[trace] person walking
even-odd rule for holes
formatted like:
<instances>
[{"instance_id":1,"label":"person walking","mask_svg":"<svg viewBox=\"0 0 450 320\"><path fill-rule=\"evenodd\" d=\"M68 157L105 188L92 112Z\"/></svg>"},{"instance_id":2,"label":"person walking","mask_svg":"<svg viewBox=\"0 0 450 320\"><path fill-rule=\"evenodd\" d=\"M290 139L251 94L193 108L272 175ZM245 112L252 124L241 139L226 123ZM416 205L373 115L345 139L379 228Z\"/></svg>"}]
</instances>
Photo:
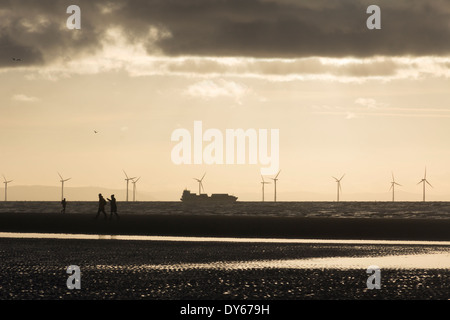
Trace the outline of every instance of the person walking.
<instances>
[{"instance_id":1,"label":"person walking","mask_svg":"<svg viewBox=\"0 0 450 320\"><path fill-rule=\"evenodd\" d=\"M67 202L65 197L61 202L62 208L61 213L65 213L66 209L66 206Z\"/></svg>"},{"instance_id":2,"label":"person walking","mask_svg":"<svg viewBox=\"0 0 450 320\"><path fill-rule=\"evenodd\" d=\"M111 195L111 199L108 198L107 200L110 202L111 210L110 219L112 219L114 213L116 215L119 220L119 216L117 212L117 206L116 199L114 195L115 194Z\"/></svg>"},{"instance_id":3,"label":"person walking","mask_svg":"<svg viewBox=\"0 0 450 320\"><path fill-rule=\"evenodd\" d=\"M97 214L95 218L96 220L102 211L102 213L103 213L106 220L107 216L105 210L105 206L107 203L105 199L103 197L101 193L97 196L99 197L98 210Z\"/></svg>"}]
</instances>

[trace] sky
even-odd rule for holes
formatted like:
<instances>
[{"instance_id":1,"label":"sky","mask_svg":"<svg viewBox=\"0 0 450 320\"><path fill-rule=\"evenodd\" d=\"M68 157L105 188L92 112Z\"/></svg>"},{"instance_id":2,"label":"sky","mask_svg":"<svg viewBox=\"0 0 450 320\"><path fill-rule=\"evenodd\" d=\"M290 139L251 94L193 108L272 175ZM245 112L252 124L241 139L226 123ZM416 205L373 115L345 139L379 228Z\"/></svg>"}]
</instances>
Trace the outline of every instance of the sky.
<instances>
[{"instance_id":1,"label":"sky","mask_svg":"<svg viewBox=\"0 0 450 320\"><path fill-rule=\"evenodd\" d=\"M225 134L227 129L279 129L279 179L277 183L277 200L284 201L336 200L336 183L333 178L343 176L341 201L390 200L392 175L401 186L396 188L398 200L422 200L422 188L419 184L427 167L427 178L434 188L427 188L427 199L439 201L450 201L450 6L447 0L350 1L250 0L182 0L52 1L2 0L0 6L0 173L13 182L8 185L11 199L25 200L31 196L25 192L14 194L12 187L38 185L59 187L60 175L71 178L64 187L98 187L124 190L126 184L123 169L131 177L141 177L136 188L153 200L178 201L184 188L198 191L197 179L206 173L203 183L206 193L230 193L242 200L257 201L261 199L261 164L175 164L170 155L177 142L171 140L172 133L179 128L194 132L194 121L202 121L203 130L215 129ZM375 4L381 8L381 29L367 29L368 6ZM68 29L68 5L78 5L81 10L81 29ZM273 183L265 186L265 199L274 199ZM116 195L119 201L125 199L125 193Z\"/></svg>"}]
</instances>

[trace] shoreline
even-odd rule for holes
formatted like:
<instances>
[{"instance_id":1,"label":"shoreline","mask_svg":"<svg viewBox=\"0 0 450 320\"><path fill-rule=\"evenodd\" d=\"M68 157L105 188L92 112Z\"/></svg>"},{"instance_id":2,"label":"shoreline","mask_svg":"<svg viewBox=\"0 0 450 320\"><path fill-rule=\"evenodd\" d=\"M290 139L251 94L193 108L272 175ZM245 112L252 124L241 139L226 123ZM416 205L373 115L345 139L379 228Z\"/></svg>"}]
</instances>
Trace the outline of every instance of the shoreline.
<instances>
[{"instance_id":1,"label":"shoreline","mask_svg":"<svg viewBox=\"0 0 450 320\"><path fill-rule=\"evenodd\" d=\"M16 233L0 232L0 239L43 239L66 240L93 240L134 241L173 242L196 243L244 243L267 244L282 244L286 245L291 244L326 245L397 245L420 246L436 246L443 247L450 246L450 241L425 241L403 240L374 240L366 239L362 240L340 239L294 239L272 238L243 238L221 237L198 237L168 236L122 235L106 235L63 233Z\"/></svg>"}]
</instances>

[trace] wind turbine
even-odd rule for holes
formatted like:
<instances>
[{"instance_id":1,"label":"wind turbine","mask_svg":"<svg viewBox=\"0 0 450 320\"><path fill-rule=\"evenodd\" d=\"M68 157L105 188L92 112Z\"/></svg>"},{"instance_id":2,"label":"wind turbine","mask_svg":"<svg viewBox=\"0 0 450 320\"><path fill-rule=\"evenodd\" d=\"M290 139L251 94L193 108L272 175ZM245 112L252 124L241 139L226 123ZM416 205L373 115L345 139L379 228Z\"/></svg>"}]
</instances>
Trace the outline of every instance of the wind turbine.
<instances>
[{"instance_id":1,"label":"wind turbine","mask_svg":"<svg viewBox=\"0 0 450 320\"><path fill-rule=\"evenodd\" d=\"M264 203L264 196L265 192L264 191L265 187L263 186L266 184L270 184L270 182L266 182L261 174L262 182L261 181L262 186L262 200Z\"/></svg>"},{"instance_id":2,"label":"wind turbine","mask_svg":"<svg viewBox=\"0 0 450 320\"><path fill-rule=\"evenodd\" d=\"M6 179L4 175L3 175L5 187L5 200L3 201L7 201L7 187L8 183L12 182L14 180L9 180L9 181Z\"/></svg>"},{"instance_id":3,"label":"wind turbine","mask_svg":"<svg viewBox=\"0 0 450 320\"><path fill-rule=\"evenodd\" d=\"M133 186L133 202L137 201L136 200L136 184L138 180L139 182L140 177L135 180L132 180Z\"/></svg>"},{"instance_id":4,"label":"wind turbine","mask_svg":"<svg viewBox=\"0 0 450 320\"><path fill-rule=\"evenodd\" d=\"M202 182L202 181L206 174L206 172L205 172L201 179L195 178L192 179L196 180L199 184L199 196L201 193L201 189L205 190L204 189Z\"/></svg>"},{"instance_id":5,"label":"wind turbine","mask_svg":"<svg viewBox=\"0 0 450 320\"><path fill-rule=\"evenodd\" d=\"M337 183L337 202L339 202L339 195L340 191L342 191L341 185L341 181L345 175L345 174L339 179L337 179L337 178L333 176L334 180L335 179Z\"/></svg>"},{"instance_id":6,"label":"wind turbine","mask_svg":"<svg viewBox=\"0 0 450 320\"><path fill-rule=\"evenodd\" d=\"M62 201L64 198L64 182L65 182L71 179L72 178L65 179L63 178L59 172L58 171L58 175L59 175L61 179L60 181L62 184L61 199Z\"/></svg>"},{"instance_id":7,"label":"wind turbine","mask_svg":"<svg viewBox=\"0 0 450 320\"><path fill-rule=\"evenodd\" d=\"M393 189L392 190L392 199L393 203L395 199L394 195L395 193L395 185L402 186L396 182L395 181L393 173L392 174L392 179L391 186L389 190Z\"/></svg>"},{"instance_id":8,"label":"wind turbine","mask_svg":"<svg viewBox=\"0 0 450 320\"><path fill-rule=\"evenodd\" d=\"M128 189L129 191L129 182L130 180L134 180L136 177L129 178L126 172L123 170L124 173L126 177L126 186L127 184L126 189L126 202L128 202L128 198L129 194Z\"/></svg>"},{"instance_id":9,"label":"wind turbine","mask_svg":"<svg viewBox=\"0 0 450 320\"><path fill-rule=\"evenodd\" d=\"M419 180L418 184L422 183L423 185L423 201L425 201L425 196L426 184L427 184L432 187L433 187L428 181L426 178L426 167L425 170L424 177L420 182Z\"/></svg>"},{"instance_id":10,"label":"wind turbine","mask_svg":"<svg viewBox=\"0 0 450 320\"><path fill-rule=\"evenodd\" d=\"M274 202L278 201L276 199L277 192L276 188L276 184L278 179L277 178L281 171L282 170L280 170L275 177L276 178L271 178L274 182Z\"/></svg>"}]
</instances>

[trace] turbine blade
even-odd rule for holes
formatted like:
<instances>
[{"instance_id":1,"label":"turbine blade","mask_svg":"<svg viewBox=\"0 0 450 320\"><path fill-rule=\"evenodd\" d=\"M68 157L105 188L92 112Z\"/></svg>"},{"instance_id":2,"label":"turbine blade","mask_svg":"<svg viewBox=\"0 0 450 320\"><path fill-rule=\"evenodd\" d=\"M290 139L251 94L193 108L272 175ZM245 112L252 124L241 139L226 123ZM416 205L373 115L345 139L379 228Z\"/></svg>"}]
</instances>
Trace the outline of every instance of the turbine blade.
<instances>
[{"instance_id":1,"label":"turbine blade","mask_svg":"<svg viewBox=\"0 0 450 320\"><path fill-rule=\"evenodd\" d=\"M275 177L275 180L277 178L281 171L280 169L279 171Z\"/></svg>"},{"instance_id":2,"label":"turbine blade","mask_svg":"<svg viewBox=\"0 0 450 320\"><path fill-rule=\"evenodd\" d=\"M391 184L389 191L392 190L393 186L393 184Z\"/></svg>"},{"instance_id":3,"label":"turbine blade","mask_svg":"<svg viewBox=\"0 0 450 320\"><path fill-rule=\"evenodd\" d=\"M129 178L126 172L123 170L124 173L127 179L129 179Z\"/></svg>"},{"instance_id":4,"label":"turbine blade","mask_svg":"<svg viewBox=\"0 0 450 320\"><path fill-rule=\"evenodd\" d=\"M433 188L434 188L426 179L425 181L426 183Z\"/></svg>"},{"instance_id":5,"label":"turbine blade","mask_svg":"<svg viewBox=\"0 0 450 320\"><path fill-rule=\"evenodd\" d=\"M339 180L335 177L333 175L332 178L333 178L337 181Z\"/></svg>"},{"instance_id":6,"label":"turbine blade","mask_svg":"<svg viewBox=\"0 0 450 320\"><path fill-rule=\"evenodd\" d=\"M344 173L341 178L340 177L339 181L342 180L345 175Z\"/></svg>"},{"instance_id":7,"label":"turbine blade","mask_svg":"<svg viewBox=\"0 0 450 320\"><path fill-rule=\"evenodd\" d=\"M205 172L201 179L202 181L204 177L205 177L206 173L207 172Z\"/></svg>"},{"instance_id":8,"label":"turbine blade","mask_svg":"<svg viewBox=\"0 0 450 320\"><path fill-rule=\"evenodd\" d=\"M60 175L61 180L63 180L63 178L59 172L58 173L59 177Z\"/></svg>"}]
</instances>

